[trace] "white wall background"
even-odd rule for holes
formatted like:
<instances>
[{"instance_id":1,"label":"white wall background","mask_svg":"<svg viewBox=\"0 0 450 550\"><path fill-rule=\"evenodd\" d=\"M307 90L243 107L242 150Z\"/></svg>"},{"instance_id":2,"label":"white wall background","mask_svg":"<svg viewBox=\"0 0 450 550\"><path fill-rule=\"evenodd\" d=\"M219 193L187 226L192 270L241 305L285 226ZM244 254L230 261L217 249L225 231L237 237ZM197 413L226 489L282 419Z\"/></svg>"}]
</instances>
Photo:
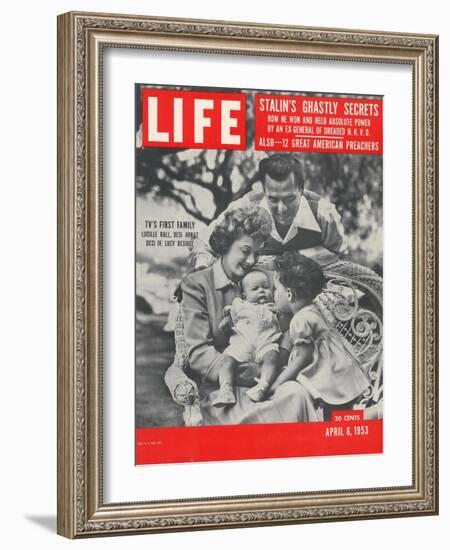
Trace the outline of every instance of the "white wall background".
<instances>
[{"instance_id":1,"label":"white wall background","mask_svg":"<svg viewBox=\"0 0 450 550\"><path fill-rule=\"evenodd\" d=\"M56 15L71 10L83 10L306 25L440 34L441 67L447 67L450 51L450 32L444 3L436 1L399 3L383 0L371 4L353 0L337 2L330 0L307 3L278 0L273 4L252 0L230 0L208 4L199 0L169 0L161 4L118 0L63 1L49 0L44 3L19 1L7 3L2 7L0 113L1 169L0 220L0 239L2 254L0 309L2 389L0 393L1 435L0 470L0 516L2 520L2 545L6 548L60 548L75 544L85 547L138 547L202 549L214 547L218 550L244 545L264 549L291 543L296 547L364 548L368 549L390 548L399 544L412 550L432 545L441 549L446 543L440 542L449 531L450 510L449 481L449 413L446 407L446 389L450 386L449 345L445 346L445 334L449 326L449 287L441 286L441 331L443 335L441 350L441 515L437 517L339 523L89 540L71 542L55 535L56 523ZM450 229L450 217L444 214L450 198L448 165L441 163L441 263L444 271L449 259L445 238ZM450 90L448 71L442 70L440 77L441 158L450 147L450 133L444 121L450 120L449 104Z\"/></svg>"}]
</instances>

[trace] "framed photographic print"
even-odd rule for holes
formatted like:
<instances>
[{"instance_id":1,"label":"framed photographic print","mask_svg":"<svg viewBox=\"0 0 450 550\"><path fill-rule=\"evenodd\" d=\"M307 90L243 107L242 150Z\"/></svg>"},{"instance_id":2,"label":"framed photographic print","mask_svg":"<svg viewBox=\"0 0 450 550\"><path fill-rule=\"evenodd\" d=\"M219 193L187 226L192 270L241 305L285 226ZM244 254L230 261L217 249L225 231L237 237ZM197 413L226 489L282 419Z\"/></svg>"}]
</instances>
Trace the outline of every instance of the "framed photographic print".
<instances>
[{"instance_id":1,"label":"framed photographic print","mask_svg":"<svg viewBox=\"0 0 450 550\"><path fill-rule=\"evenodd\" d=\"M58 533L70 537L436 514L438 510L437 422L437 36L70 12L58 17L58 312Z\"/></svg>"}]
</instances>

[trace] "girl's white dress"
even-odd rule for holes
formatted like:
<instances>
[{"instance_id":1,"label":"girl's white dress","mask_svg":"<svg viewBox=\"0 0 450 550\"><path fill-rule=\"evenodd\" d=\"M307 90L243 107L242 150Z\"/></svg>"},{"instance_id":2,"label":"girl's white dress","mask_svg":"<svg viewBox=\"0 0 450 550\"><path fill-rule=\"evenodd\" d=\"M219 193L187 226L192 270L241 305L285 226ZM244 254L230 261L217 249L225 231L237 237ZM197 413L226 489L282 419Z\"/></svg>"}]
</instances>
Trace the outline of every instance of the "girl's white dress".
<instances>
[{"instance_id":1,"label":"girl's white dress","mask_svg":"<svg viewBox=\"0 0 450 550\"><path fill-rule=\"evenodd\" d=\"M320 399L329 404L338 405L353 401L369 387L369 380L356 358L346 348L342 337L336 329L330 327L315 304L311 304L303 308L295 314L290 323L290 335L293 346L289 362L294 360L298 352L299 346L306 343L312 343L314 347L312 362L298 374L297 381L307 388L314 399Z\"/></svg>"}]
</instances>

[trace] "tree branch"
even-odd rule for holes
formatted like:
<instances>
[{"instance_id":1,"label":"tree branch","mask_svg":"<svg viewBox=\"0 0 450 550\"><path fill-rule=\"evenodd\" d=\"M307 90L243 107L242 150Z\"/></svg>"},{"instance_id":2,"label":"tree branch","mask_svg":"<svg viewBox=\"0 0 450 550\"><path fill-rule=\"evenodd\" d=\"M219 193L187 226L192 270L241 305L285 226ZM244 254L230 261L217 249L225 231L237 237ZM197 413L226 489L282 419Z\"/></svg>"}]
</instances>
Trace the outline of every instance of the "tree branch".
<instances>
[{"instance_id":1,"label":"tree branch","mask_svg":"<svg viewBox=\"0 0 450 550\"><path fill-rule=\"evenodd\" d=\"M161 164L157 166L164 170L168 177L172 178L172 179L180 182L187 181L191 182L200 187L211 191L211 184L206 183L200 178L196 178L191 174L187 177L184 175L179 174L168 166L161 163Z\"/></svg>"},{"instance_id":2,"label":"tree branch","mask_svg":"<svg viewBox=\"0 0 450 550\"><path fill-rule=\"evenodd\" d=\"M196 219L208 225L212 220L203 216L201 212L192 210L183 199L179 196L169 192L162 192L159 196L164 196L173 200L179 204L182 205L186 212Z\"/></svg>"}]
</instances>

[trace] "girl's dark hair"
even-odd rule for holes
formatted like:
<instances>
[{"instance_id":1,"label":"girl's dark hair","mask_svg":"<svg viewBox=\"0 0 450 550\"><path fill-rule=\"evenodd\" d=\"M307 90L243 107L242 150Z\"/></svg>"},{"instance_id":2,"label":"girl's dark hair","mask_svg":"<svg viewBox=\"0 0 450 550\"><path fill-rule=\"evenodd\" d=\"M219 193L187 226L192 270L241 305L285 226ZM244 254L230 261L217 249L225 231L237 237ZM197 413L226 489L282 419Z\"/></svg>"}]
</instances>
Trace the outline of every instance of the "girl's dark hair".
<instances>
[{"instance_id":1,"label":"girl's dark hair","mask_svg":"<svg viewBox=\"0 0 450 550\"><path fill-rule=\"evenodd\" d=\"M313 260L302 255L298 252L286 252L281 256L277 257L275 261L280 283L287 288L289 288L297 298L314 298L321 292L325 284L325 279L323 271L320 265Z\"/></svg>"},{"instance_id":2,"label":"girl's dark hair","mask_svg":"<svg viewBox=\"0 0 450 550\"><path fill-rule=\"evenodd\" d=\"M272 222L269 213L265 209L255 206L247 206L249 207L234 208L225 212L224 219L215 226L210 237L209 242L212 249L215 254L221 256L228 252L233 242L243 235L247 235L251 237L255 240L264 242L269 236L272 230Z\"/></svg>"}]
</instances>

